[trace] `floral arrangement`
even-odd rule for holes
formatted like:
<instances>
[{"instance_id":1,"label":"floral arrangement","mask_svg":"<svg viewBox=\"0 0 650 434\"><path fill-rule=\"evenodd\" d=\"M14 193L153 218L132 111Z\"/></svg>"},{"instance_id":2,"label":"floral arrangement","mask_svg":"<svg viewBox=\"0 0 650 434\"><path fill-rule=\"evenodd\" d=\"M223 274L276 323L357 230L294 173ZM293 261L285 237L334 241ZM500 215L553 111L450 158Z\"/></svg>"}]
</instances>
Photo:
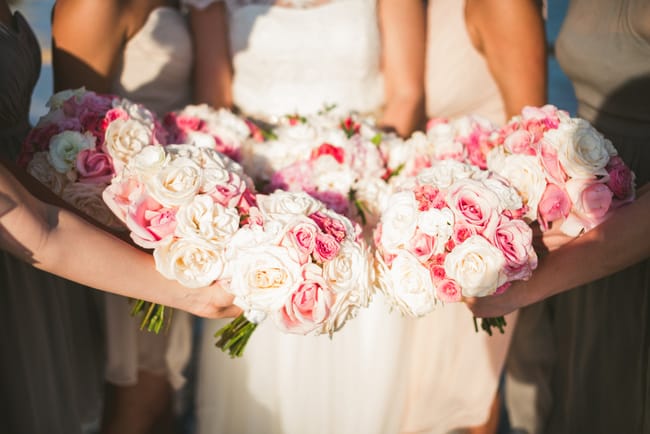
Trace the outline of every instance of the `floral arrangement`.
<instances>
[{"instance_id":1,"label":"floral arrangement","mask_svg":"<svg viewBox=\"0 0 650 434\"><path fill-rule=\"evenodd\" d=\"M225 263L224 256L226 248L234 235L245 222L250 208L254 203L254 193L250 182L239 165L213 149L184 144L176 145L144 147L138 154L134 155L119 175L114 178L103 194L104 200L112 211L127 227L134 242L143 248L152 249L157 270L167 278L176 280L188 287L203 287L223 278ZM149 330L159 331L165 320L165 307L160 305L150 305L143 323L148 325Z\"/></svg>"},{"instance_id":2,"label":"floral arrangement","mask_svg":"<svg viewBox=\"0 0 650 434\"><path fill-rule=\"evenodd\" d=\"M53 95L48 102L49 111L30 132L23 144L18 161L29 173L70 204L105 225L115 228L122 227L102 201L102 191L133 155L145 147L165 141L165 135L154 114L142 106L123 99L108 95L101 95L81 89L63 91Z\"/></svg>"},{"instance_id":3,"label":"floral arrangement","mask_svg":"<svg viewBox=\"0 0 650 434\"><path fill-rule=\"evenodd\" d=\"M214 109L206 104L199 105L189 105L180 111L168 113L164 118L163 123L169 134L169 143L192 143L198 146L212 148L236 161L241 160L241 151L245 142L251 139L253 132L245 120L226 109Z\"/></svg>"},{"instance_id":4,"label":"floral arrangement","mask_svg":"<svg viewBox=\"0 0 650 434\"><path fill-rule=\"evenodd\" d=\"M444 160L421 172L408 186L404 185L389 197L374 235L376 250L377 281L379 287L404 315L419 316L432 312L437 303L458 302L464 297L483 297L504 291L512 281L529 278L537 263L537 257L532 246L532 230L521 218L523 204L516 191L502 178L494 174L454 160ZM506 322L503 318L483 319L482 328L491 334L491 327L502 329Z\"/></svg>"},{"instance_id":5,"label":"floral arrangement","mask_svg":"<svg viewBox=\"0 0 650 434\"><path fill-rule=\"evenodd\" d=\"M549 105L540 108L526 107L520 116L515 117L498 132L497 146L487 154L488 167L510 181L520 194L527 208L525 218L529 221L538 221L542 230L547 230L552 223L557 223L563 233L573 237L596 226L606 218L609 211L634 198L634 175L617 154L616 150L610 141L602 136L589 122L579 118L572 118L565 112Z\"/></svg>"},{"instance_id":6,"label":"floral arrangement","mask_svg":"<svg viewBox=\"0 0 650 434\"><path fill-rule=\"evenodd\" d=\"M249 223L234 234L225 253L227 286L235 296L235 302L245 313L217 332L217 346L227 351L234 357L241 355L248 340L258 323L268 316L272 317L277 327L286 332L302 334L332 334L356 314L358 308L367 306L371 298L373 272L369 251L360 236L361 229L345 217L327 209L323 204L304 193L292 193L279 190L269 195L257 195L256 206L250 209Z\"/></svg>"}]
</instances>

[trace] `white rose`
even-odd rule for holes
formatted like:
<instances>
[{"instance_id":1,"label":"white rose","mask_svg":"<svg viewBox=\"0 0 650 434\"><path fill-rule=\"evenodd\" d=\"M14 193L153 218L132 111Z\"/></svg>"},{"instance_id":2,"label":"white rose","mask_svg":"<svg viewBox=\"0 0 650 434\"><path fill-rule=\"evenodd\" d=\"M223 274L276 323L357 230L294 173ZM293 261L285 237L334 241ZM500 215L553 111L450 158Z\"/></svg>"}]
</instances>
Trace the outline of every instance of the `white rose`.
<instances>
[{"instance_id":1,"label":"white rose","mask_svg":"<svg viewBox=\"0 0 650 434\"><path fill-rule=\"evenodd\" d=\"M200 165L201 158L201 149L206 149L197 147L191 144L170 144L164 147L171 161L181 158L184 159L191 159L196 163Z\"/></svg>"},{"instance_id":2,"label":"white rose","mask_svg":"<svg viewBox=\"0 0 650 434\"><path fill-rule=\"evenodd\" d=\"M393 252L407 245L414 234L417 226L419 212L417 203L413 191L404 191L392 194L387 201L386 207L383 211L381 219L382 227L380 242L387 252Z\"/></svg>"},{"instance_id":3,"label":"white rose","mask_svg":"<svg viewBox=\"0 0 650 434\"><path fill-rule=\"evenodd\" d=\"M301 192L287 192L278 190L269 195L257 195L257 206L264 217L268 220L278 220L286 222L292 220L295 215L309 215L317 211L324 209L321 203L305 193Z\"/></svg>"},{"instance_id":4,"label":"white rose","mask_svg":"<svg viewBox=\"0 0 650 434\"><path fill-rule=\"evenodd\" d=\"M229 110L222 108L217 110L215 115L208 118L209 125L218 124L220 129L225 129L235 134L240 140L244 139L250 135L250 130L247 123L240 117L236 115Z\"/></svg>"},{"instance_id":5,"label":"white rose","mask_svg":"<svg viewBox=\"0 0 650 434\"><path fill-rule=\"evenodd\" d=\"M336 159L329 155L324 155L314 161L313 167L312 182L318 191L332 191L341 193L347 195L353 184L357 175L347 166L339 164Z\"/></svg>"},{"instance_id":6,"label":"white rose","mask_svg":"<svg viewBox=\"0 0 650 434\"><path fill-rule=\"evenodd\" d=\"M52 95L49 99L46 105L50 110L56 110L62 107L64 102L68 100L73 97L79 98L83 96L86 92L84 86L79 88L60 91Z\"/></svg>"},{"instance_id":7,"label":"white rose","mask_svg":"<svg viewBox=\"0 0 650 434\"><path fill-rule=\"evenodd\" d=\"M428 210L421 212L418 217L418 226L420 231L425 234L435 238L434 254L438 254L443 253L447 242L453 234L454 218L454 214L451 209L447 208L440 209L432 208Z\"/></svg>"},{"instance_id":8,"label":"white rose","mask_svg":"<svg viewBox=\"0 0 650 434\"><path fill-rule=\"evenodd\" d=\"M557 129L546 132L543 138L558 151L558 159L569 176L575 178L589 178L600 175L607 175L605 168L609 160L611 145L589 122L579 118L575 118L560 124Z\"/></svg>"},{"instance_id":9,"label":"white rose","mask_svg":"<svg viewBox=\"0 0 650 434\"><path fill-rule=\"evenodd\" d=\"M209 134L201 132L195 131L188 131L186 140L188 143L198 147L209 148L215 148L217 144L213 136Z\"/></svg>"},{"instance_id":10,"label":"white rose","mask_svg":"<svg viewBox=\"0 0 650 434\"><path fill-rule=\"evenodd\" d=\"M428 142L426 136L420 132L416 132L406 141L399 139L389 140L382 142L382 149L386 156L387 160L387 167L392 171L408 171L414 164L415 157L420 154L418 150L428 148Z\"/></svg>"},{"instance_id":11,"label":"white rose","mask_svg":"<svg viewBox=\"0 0 650 434\"><path fill-rule=\"evenodd\" d=\"M499 197L500 203L500 210L519 210L523 205L522 199L515 188L511 186L507 180L496 174L492 173L490 177L486 178L482 182Z\"/></svg>"},{"instance_id":12,"label":"white rose","mask_svg":"<svg viewBox=\"0 0 650 434\"><path fill-rule=\"evenodd\" d=\"M431 127L427 132L427 136L433 149L433 156L438 159L455 158L461 158L464 153L464 147L462 143L456 140L458 133L453 125L449 123L439 123Z\"/></svg>"},{"instance_id":13,"label":"white rose","mask_svg":"<svg viewBox=\"0 0 650 434\"><path fill-rule=\"evenodd\" d=\"M144 182L160 171L168 162L168 158L164 147L155 145L157 146L146 146L139 152L133 156L129 163L128 168L135 173L140 180Z\"/></svg>"},{"instance_id":14,"label":"white rose","mask_svg":"<svg viewBox=\"0 0 650 434\"><path fill-rule=\"evenodd\" d=\"M133 120L140 123L147 128L153 131L155 124L155 117L152 112L140 104L134 103L126 99L117 98L113 100L113 108L119 108L125 111L128 115L130 120Z\"/></svg>"},{"instance_id":15,"label":"white rose","mask_svg":"<svg viewBox=\"0 0 650 434\"><path fill-rule=\"evenodd\" d=\"M175 239L168 243L160 245L154 249L153 253L157 270L166 278L176 280L183 285L191 288L204 287L221 278L224 267L223 253L221 249L206 241L194 238Z\"/></svg>"},{"instance_id":16,"label":"white rose","mask_svg":"<svg viewBox=\"0 0 650 434\"><path fill-rule=\"evenodd\" d=\"M433 311L435 304L435 289L428 268L419 262L414 255L406 251L399 251L389 267L382 267L380 280L382 288L386 294L390 298L403 314L414 316L421 316Z\"/></svg>"},{"instance_id":17,"label":"white rose","mask_svg":"<svg viewBox=\"0 0 650 434\"><path fill-rule=\"evenodd\" d=\"M461 179L466 179L471 177L480 170L473 166L454 160L443 160L435 163L432 167L424 169L417 174L417 179L420 184L425 184L432 185L440 189L448 189L452 184Z\"/></svg>"},{"instance_id":18,"label":"white rose","mask_svg":"<svg viewBox=\"0 0 650 434\"><path fill-rule=\"evenodd\" d=\"M138 153L145 147L152 144L152 130L136 120L128 120L118 119L110 123L105 133L105 144L107 151L116 165L126 165L132 157Z\"/></svg>"},{"instance_id":19,"label":"white rose","mask_svg":"<svg viewBox=\"0 0 650 434\"><path fill-rule=\"evenodd\" d=\"M227 208L215 202L210 196L204 195L196 195L190 203L181 206L176 215L176 228L175 232L178 237L196 238L208 241L215 244L224 246L232 237L239 227L240 217L236 209L232 208Z\"/></svg>"},{"instance_id":20,"label":"white rose","mask_svg":"<svg viewBox=\"0 0 650 434\"><path fill-rule=\"evenodd\" d=\"M105 186L96 184L78 183L69 183L62 189L61 196L64 200L102 224L112 228L123 228L124 226L110 210L103 200L102 195Z\"/></svg>"},{"instance_id":21,"label":"white rose","mask_svg":"<svg viewBox=\"0 0 650 434\"><path fill-rule=\"evenodd\" d=\"M231 282L229 290L235 297L235 304L245 310L255 309L267 312L279 310L293 292L297 289L302 281L302 266L292 258L287 248L278 245L263 243L242 245L235 240L228 246L228 267L231 271Z\"/></svg>"},{"instance_id":22,"label":"white rose","mask_svg":"<svg viewBox=\"0 0 650 434\"><path fill-rule=\"evenodd\" d=\"M48 157L48 152L41 152L35 153L31 161L28 163L27 170L30 174L56 194L60 195L64 188L70 181L65 175L53 170Z\"/></svg>"},{"instance_id":23,"label":"white rose","mask_svg":"<svg viewBox=\"0 0 650 434\"><path fill-rule=\"evenodd\" d=\"M52 166L58 173L66 173L75 167L77 155L84 149L93 149L95 146L95 137L90 133L83 134L75 131L65 131L55 135L50 139L49 160Z\"/></svg>"},{"instance_id":24,"label":"white rose","mask_svg":"<svg viewBox=\"0 0 650 434\"><path fill-rule=\"evenodd\" d=\"M469 297L490 295L500 286L507 281L503 270L506 262L502 252L479 235L473 235L456 247L446 256L444 265L445 273L461 287L463 295Z\"/></svg>"},{"instance_id":25,"label":"white rose","mask_svg":"<svg viewBox=\"0 0 650 434\"><path fill-rule=\"evenodd\" d=\"M541 164L536 156L519 154L505 155L500 165L496 165L492 162L488 161L488 167L509 181L519 194L524 204L528 205L528 211L524 217L534 221L537 217L537 210L539 202L546 188L547 184L546 176Z\"/></svg>"},{"instance_id":26,"label":"white rose","mask_svg":"<svg viewBox=\"0 0 650 434\"><path fill-rule=\"evenodd\" d=\"M190 202L199 191L202 184L202 170L193 160L181 158L172 161L146 182L147 189L152 196L156 200L165 207L176 207Z\"/></svg>"},{"instance_id":27,"label":"white rose","mask_svg":"<svg viewBox=\"0 0 650 434\"><path fill-rule=\"evenodd\" d=\"M388 198L392 191L391 187L383 180L378 178L363 178L354 185L355 194L354 199L359 202L366 216L369 226L375 226L376 222L374 220L380 215L381 211L385 208ZM369 217L374 216L374 218Z\"/></svg>"}]
</instances>

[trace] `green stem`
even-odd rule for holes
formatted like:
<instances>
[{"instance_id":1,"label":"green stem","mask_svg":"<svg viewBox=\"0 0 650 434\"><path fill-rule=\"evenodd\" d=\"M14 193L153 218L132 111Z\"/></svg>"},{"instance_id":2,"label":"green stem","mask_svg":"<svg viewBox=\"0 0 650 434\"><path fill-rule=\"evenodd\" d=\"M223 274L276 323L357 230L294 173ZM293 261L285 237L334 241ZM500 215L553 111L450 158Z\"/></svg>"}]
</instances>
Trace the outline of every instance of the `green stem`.
<instances>
[{"instance_id":1,"label":"green stem","mask_svg":"<svg viewBox=\"0 0 650 434\"><path fill-rule=\"evenodd\" d=\"M252 323L246 319L242 313L228 324L217 331L214 336L218 339L215 345L223 351L228 353L231 358L241 357L248 341L256 328L257 324Z\"/></svg>"},{"instance_id":2,"label":"green stem","mask_svg":"<svg viewBox=\"0 0 650 434\"><path fill-rule=\"evenodd\" d=\"M481 318L481 329L485 331L488 335L492 336L492 328L497 328L502 335L505 332L504 329L507 324L505 318L502 316L498 317L486 318ZM473 317L475 330L478 333L477 318Z\"/></svg>"}]
</instances>

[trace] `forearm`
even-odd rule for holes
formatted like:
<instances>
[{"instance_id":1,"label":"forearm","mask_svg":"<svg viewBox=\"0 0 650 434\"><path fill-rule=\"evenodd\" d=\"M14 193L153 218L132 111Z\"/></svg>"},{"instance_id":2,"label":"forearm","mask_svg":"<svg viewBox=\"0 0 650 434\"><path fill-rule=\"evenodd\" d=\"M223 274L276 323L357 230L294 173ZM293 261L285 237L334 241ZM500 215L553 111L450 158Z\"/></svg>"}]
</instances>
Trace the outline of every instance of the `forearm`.
<instances>
[{"instance_id":1,"label":"forearm","mask_svg":"<svg viewBox=\"0 0 650 434\"><path fill-rule=\"evenodd\" d=\"M399 95L390 98L384 108L380 122L380 125L386 128L395 130L401 137L407 137L414 131L423 127L425 119L424 114L424 93L416 91Z\"/></svg>"}]
</instances>

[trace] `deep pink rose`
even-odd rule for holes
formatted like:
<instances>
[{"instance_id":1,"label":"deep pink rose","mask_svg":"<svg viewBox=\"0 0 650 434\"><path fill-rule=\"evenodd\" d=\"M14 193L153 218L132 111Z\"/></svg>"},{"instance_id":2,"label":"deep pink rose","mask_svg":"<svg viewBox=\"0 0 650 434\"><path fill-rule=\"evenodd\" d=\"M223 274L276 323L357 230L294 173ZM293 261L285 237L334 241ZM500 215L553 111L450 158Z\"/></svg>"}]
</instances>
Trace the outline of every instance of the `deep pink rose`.
<instances>
[{"instance_id":1,"label":"deep pink rose","mask_svg":"<svg viewBox=\"0 0 650 434\"><path fill-rule=\"evenodd\" d=\"M634 194L634 174L619 156L613 156L610 160L607 166L607 169L609 177L607 185L612 191L614 195L617 199L624 200L631 199Z\"/></svg>"},{"instance_id":2,"label":"deep pink rose","mask_svg":"<svg viewBox=\"0 0 650 434\"><path fill-rule=\"evenodd\" d=\"M104 117L102 127L105 132L106 128L113 122L118 119L127 120L129 119L128 113L124 109L118 108L114 108L107 111Z\"/></svg>"},{"instance_id":3,"label":"deep pink rose","mask_svg":"<svg viewBox=\"0 0 650 434\"><path fill-rule=\"evenodd\" d=\"M115 173L113 167L111 159L109 156L101 152L95 150L85 149L78 153L76 161L76 168L79 174L80 182L99 184L110 182Z\"/></svg>"},{"instance_id":4,"label":"deep pink rose","mask_svg":"<svg viewBox=\"0 0 650 434\"><path fill-rule=\"evenodd\" d=\"M155 248L159 242L167 237L172 236L176 227L176 210L166 208L149 196L144 195L138 201L133 203L129 208L126 215L126 225L131 231L131 236L135 243L145 248Z\"/></svg>"},{"instance_id":5,"label":"deep pink rose","mask_svg":"<svg viewBox=\"0 0 650 434\"><path fill-rule=\"evenodd\" d=\"M457 302L461 301L462 297L461 289L456 282L450 279L444 279L436 284L436 297L443 302Z\"/></svg>"},{"instance_id":6,"label":"deep pink rose","mask_svg":"<svg viewBox=\"0 0 650 434\"><path fill-rule=\"evenodd\" d=\"M312 150L310 160L314 160L323 155L329 155L333 157L339 164L343 164L345 155L344 149L340 147L335 146L328 143L323 143L317 148Z\"/></svg>"},{"instance_id":7,"label":"deep pink rose","mask_svg":"<svg viewBox=\"0 0 650 434\"><path fill-rule=\"evenodd\" d=\"M565 218L569 215L572 205L572 203L568 195L564 189L554 184L549 183L546 188L542 196L538 205L538 220L543 231L548 230L549 226L549 223Z\"/></svg>"},{"instance_id":8,"label":"deep pink rose","mask_svg":"<svg viewBox=\"0 0 650 434\"><path fill-rule=\"evenodd\" d=\"M414 190L415 198L418 203L418 209L421 211L425 211L434 208L440 209L445 203L444 198L440 193L439 189L429 184L417 185Z\"/></svg>"},{"instance_id":9,"label":"deep pink rose","mask_svg":"<svg viewBox=\"0 0 650 434\"><path fill-rule=\"evenodd\" d=\"M493 243L504 255L506 262L505 272L508 280L528 279L537 265L537 256L532 246L532 230L523 220L510 220L506 218L502 218L500 223L496 230Z\"/></svg>"},{"instance_id":10,"label":"deep pink rose","mask_svg":"<svg viewBox=\"0 0 650 434\"><path fill-rule=\"evenodd\" d=\"M335 258L338 253L340 249L340 244L332 235L320 232L316 234L314 249L312 253L315 261L322 263L329 261Z\"/></svg>"},{"instance_id":11,"label":"deep pink rose","mask_svg":"<svg viewBox=\"0 0 650 434\"><path fill-rule=\"evenodd\" d=\"M238 210L240 214L247 215L250 213L250 209L256 206L256 200L255 193L249 189L247 187L243 192L237 205Z\"/></svg>"},{"instance_id":12,"label":"deep pink rose","mask_svg":"<svg viewBox=\"0 0 650 434\"><path fill-rule=\"evenodd\" d=\"M429 267L430 275L432 280L434 284L436 284L447 277L446 274L445 270L443 265L439 264L435 264L431 263Z\"/></svg>"},{"instance_id":13,"label":"deep pink rose","mask_svg":"<svg viewBox=\"0 0 650 434\"><path fill-rule=\"evenodd\" d=\"M330 311L335 299L334 295L320 281L314 280L305 280L287 301L277 316L276 320L281 329L291 333L302 334L307 334L315 330L329 318Z\"/></svg>"},{"instance_id":14,"label":"deep pink rose","mask_svg":"<svg viewBox=\"0 0 650 434\"><path fill-rule=\"evenodd\" d=\"M346 238L346 228L343 222L337 219L331 217L319 211L314 213L309 216L318 226L324 233L332 235L339 243Z\"/></svg>"}]
</instances>

